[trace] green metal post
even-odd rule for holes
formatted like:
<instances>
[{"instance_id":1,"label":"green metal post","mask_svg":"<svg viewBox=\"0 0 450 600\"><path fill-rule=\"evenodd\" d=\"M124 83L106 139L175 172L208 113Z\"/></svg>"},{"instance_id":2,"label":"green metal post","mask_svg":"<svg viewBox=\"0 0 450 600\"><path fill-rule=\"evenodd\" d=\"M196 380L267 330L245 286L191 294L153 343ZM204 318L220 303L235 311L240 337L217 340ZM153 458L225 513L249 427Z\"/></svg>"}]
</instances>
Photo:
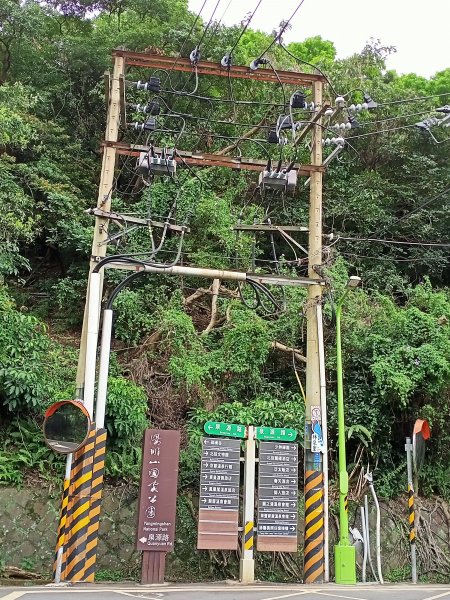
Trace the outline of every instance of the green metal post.
<instances>
[{"instance_id":1,"label":"green metal post","mask_svg":"<svg viewBox=\"0 0 450 600\"><path fill-rule=\"evenodd\" d=\"M341 317L342 307L349 290L347 287L336 307L336 345L337 379L338 421L338 437L339 445L338 449L339 467L339 505L340 523L339 542L335 547L335 581L339 584L356 584L356 565L355 548L350 544L349 537L348 512L347 496L348 494L348 475L346 461L343 385L342 350L341 341Z\"/></svg>"}]
</instances>

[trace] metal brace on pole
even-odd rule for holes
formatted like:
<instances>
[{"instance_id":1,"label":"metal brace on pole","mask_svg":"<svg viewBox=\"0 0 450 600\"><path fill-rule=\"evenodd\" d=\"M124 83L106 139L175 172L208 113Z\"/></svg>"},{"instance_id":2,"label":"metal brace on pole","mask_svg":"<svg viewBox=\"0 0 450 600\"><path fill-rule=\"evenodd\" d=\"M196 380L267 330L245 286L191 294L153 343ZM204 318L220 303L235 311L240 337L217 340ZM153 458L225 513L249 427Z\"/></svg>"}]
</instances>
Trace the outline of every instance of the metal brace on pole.
<instances>
[{"instance_id":1,"label":"metal brace on pole","mask_svg":"<svg viewBox=\"0 0 450 600\"><path fill-rule=\"evenodd\" d=\"M254 426L248 426L247 431L247 438L245 443L244 482L243 532L242 539L242 551L240 563L240 581L243 583L254 583L254 577L254 500L256 453L255 430Z\"/></svg>"}]
</instances>

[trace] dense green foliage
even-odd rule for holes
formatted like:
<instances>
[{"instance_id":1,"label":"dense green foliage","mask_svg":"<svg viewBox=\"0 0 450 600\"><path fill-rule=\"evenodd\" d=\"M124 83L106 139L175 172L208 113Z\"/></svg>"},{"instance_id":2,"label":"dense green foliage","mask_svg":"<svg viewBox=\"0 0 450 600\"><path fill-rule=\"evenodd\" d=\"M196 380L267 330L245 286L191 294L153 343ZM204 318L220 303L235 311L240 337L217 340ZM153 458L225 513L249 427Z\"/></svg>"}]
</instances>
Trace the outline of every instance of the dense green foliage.
<instances>
[{"instance_id":1,"label":"dense green foliage","mask_svg":"<svg viewBox=\"0 0 450 600\"><path fill-rule=\"evenodd\" d=\"M21 482L27 469L53 473L60 462L45 449L38 433L43 409L53 400L72 395L93 220L84 212L95 205L105 113L102 76L114 47L187 55L192 42L184 43L196 16L188 13L186 0L162 0L150 9L144 0L113 1L69 0L48 2L0 0L0 273L6 283L0 290L0 482ZM351 58L337 60L333 42L316 37L288 46L294 56L325 69L339 94L354 89L348 101L362 102L361 87L381 104L375 113L357 115L362 127L350 133L351 146L331 165L325 178L324 233L334 233L324 252L330 298L341 294L348 274L361 274L365 286L347 299L343 322L349 456L374 469L384 495L397 494L403 481L403 442L417 416L427 416L434 431L422 490L450 497L450 437L446 426L450 413L450 268L448 247L419 245L423 242L447 242L450 225L449 194L439 195L449 182L448 144L435 145L427 134L401 127L433 113L432 108L449 102L450 68L429 79L387 71L384 61L391 49L373 43ZM206 331L211 315L211 294L191 295L210 282L157 276L138 280L116 300L115 340L107 416L110 449L107 460L110 475L130 479L138 477L141 433L147 424L184 429L181 485L197 485L201 424L208 418L302 428L305 339L305 291L273 289L278 301L287 303L282 315L268 317L243 306L233 285L221 289L214 324ZM141 189L134 181L132 164L121 158L113 201L114 210L142 215L167 215L177 196L177 220L191 225L183 246L183 260L191 265L220 267L264 270L273 257L270 238L234 234L235 222L261 222L268 214L275 223L307 225L308 191L301 182L294 197L261 198L255 191L255 175L212 169L181 172L177 186L163 180ZM237 81L231 93L247 101L258 95L261 106L203 103L165 95L165 102L199 118L187 123L179 147L214 151L224 147L236 132L233 121L274 123L277 115L264 102L281 102L281 90ZM331 444L335 452L336 429L334 328L331 320L325 324ZM203 57L218 60L236 37L240 28L218 25L202 46ZM248 30L235 50L234 62L246 64L267 46L271 36ZM296 265L289 242L275 240L285 274L306 273L300 249ZM149 248L149 232L142 228L120 239L119 252L138 252ZM276 45L269 54L277 68L298 68L295 60ZM198 92L217 97L231 94L225 77ZM236 152L266 158L260 145L241 142ZM194 86L188 78L171 72L168 87ZM107 293L122 279L117 272L107 275ZM403 104L395 101L435 94L446 95ZM170 257L177 249L177 237L166 240ZM198 20L191 39L199 38L203 22ZM297 159L308 163L307 150L300 150ZM173 145L174 137L169 134L159 142ZM406 242L395 246L372 238ZM123 131L124 141L134 141L133 134ZM331 302L325 302L324 314L331 315ZM334 103L334 91L329 89L327 99ZM129 77L149 76L138 70ZM244 289L247 304L253 297ZM299 349L295 357L287 348ZM137 102L146 98L134 93Z\"/></svg>"}]
</instances>

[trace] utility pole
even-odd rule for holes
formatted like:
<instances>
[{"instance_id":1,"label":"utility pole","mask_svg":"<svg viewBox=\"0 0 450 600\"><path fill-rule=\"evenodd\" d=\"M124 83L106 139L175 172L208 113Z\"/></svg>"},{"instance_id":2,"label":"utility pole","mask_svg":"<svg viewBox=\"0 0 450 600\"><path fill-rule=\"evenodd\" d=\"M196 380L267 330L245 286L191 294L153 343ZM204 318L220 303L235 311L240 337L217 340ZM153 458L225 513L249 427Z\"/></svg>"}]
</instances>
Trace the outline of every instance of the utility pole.
<instances>
[{"instance_id":1,"label":"utility pole","mask_svg":"<svg viewBox=\"0 0 450 600\"><path fill-rule=\"evenodd\" d=\"M304 583L322 583L324 576L324 516L322 455L320 451L312 452L312 408L321 406L319 335L317 305L321 302L322 290L320 285L310 285L308 289L307 311L307 354L306 377L305 434L305 527L304 550ZM321 279L320 268L322 264L322 173L319 169L311 172L309 220L308 275L310 279ZM311 164L316 167L322 165L322 137L321 116L312 124ZM322 107L323 83L317 80L312 86L314 106L320 111ZM317 417L320 413L320 407L315 416L314 421L320 426L321 422Z\"/></svg>"},{"instance_id":2,"label":"utility pole","mask_svg":"<svg viewBox=\"0 0 450 600\"><path fill-rule=\"evenodd\" d=\"M76 453L76 462L82 462L87 479L93 479L92 467L96 469L97 477L97 487L92 488L90 481L85 481L83 495L91 500L85 503L85 514L81 515L85 521L85 525L74 537L72 508L80 498L75 492L76 484L72 471L73 467L73 454L67 455L60 523L64 522L57 540L54 570L54 579L57 584L62 580L69 581L93 581L94 577L98 536L98 518L91 524L90 514L99 511L103 482L104 448L94 452L94 457L86 455L84 448ZM97 276L99 280L96 284L96 306L89 307L89 298L93 297L90 283L92 271L98 260L106 255L108 230L108 219L102 216L96 216L90 263L89 275L78 362L76 385L76 399L83 401L86 369L86 351L87 345L89 312L96 313L96 322L93 327L98 331L103 285L103 272ZM124 57L115 56L112 81L108 72L107 77L107 97L109 101L105 137L106 141L117 142L120 121L121 97L121 79L124 73ZM110 212L111 198L117 154L116 147L105 147L103 154L102 166L97 204L97 208ZM106 438L106 431L102 425L100 429L94 425L92 447L103 444ZM75 556L72 561L76 565L73 569L66 562L66 555ZM94 357L90 359L95 384L95 350ZM93 398L88 411L93 419ZM86 547L89 542L90 547L86 552ZM90 494L95 491L95 497Z\"/></svg>"},{"instance_id":3,"label":"utility pole","mask_svg":"<svg viewBox=\"0 0 450 600\"><path fill-rule=\"evenodd\" d=\"M121 106L123 102L120 82L124 75L125 59L120 55L114 55L114 61L113 76L107 75L107 92L109 89L109 103L107 111L107 120L105 136L105 142L117 142L120 122ZM113 145L106 144L104 147L97 205L97 209L107 212L111 211L111 199L117 156L117 148ZM89 277L98 260L106 256L108 231L108 218L96 215L91 254ZM89 290L89 280L84 314L78 362L76 385L76 398L83 400L85 370ZM102 297L103 285L103 272L102 270L100 286L100 302ZM100 318L100 305L98 309Z\"/></svg>"}]
</instances>

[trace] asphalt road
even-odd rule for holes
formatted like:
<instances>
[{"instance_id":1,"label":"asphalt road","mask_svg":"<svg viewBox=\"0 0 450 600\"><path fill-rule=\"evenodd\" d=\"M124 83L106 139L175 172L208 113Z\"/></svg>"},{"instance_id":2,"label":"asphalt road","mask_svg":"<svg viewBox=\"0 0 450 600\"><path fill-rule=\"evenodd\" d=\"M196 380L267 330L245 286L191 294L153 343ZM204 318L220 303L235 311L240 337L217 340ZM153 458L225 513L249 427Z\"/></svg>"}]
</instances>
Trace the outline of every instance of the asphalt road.
<instances>
[{"instance_id":1,"label":"asphalt road","mask_svg":"<svg viewBox=\"0 0 450 600\"><path fill-rule=\"evenodd\" d=\"M125 598L138 598L146 600L211 600L212 595L218 600L329 600L333 599L362 600L427 600L450 599L450 586L436 585L362 585L350 587L333 585L313 586L272 585L262 584L249 586L222 584L207 584L151 586L142 586L134 584L80 584L68 586L60 586L0 587L0 600L125 600Z\"/></svg>"}]
</instances>

